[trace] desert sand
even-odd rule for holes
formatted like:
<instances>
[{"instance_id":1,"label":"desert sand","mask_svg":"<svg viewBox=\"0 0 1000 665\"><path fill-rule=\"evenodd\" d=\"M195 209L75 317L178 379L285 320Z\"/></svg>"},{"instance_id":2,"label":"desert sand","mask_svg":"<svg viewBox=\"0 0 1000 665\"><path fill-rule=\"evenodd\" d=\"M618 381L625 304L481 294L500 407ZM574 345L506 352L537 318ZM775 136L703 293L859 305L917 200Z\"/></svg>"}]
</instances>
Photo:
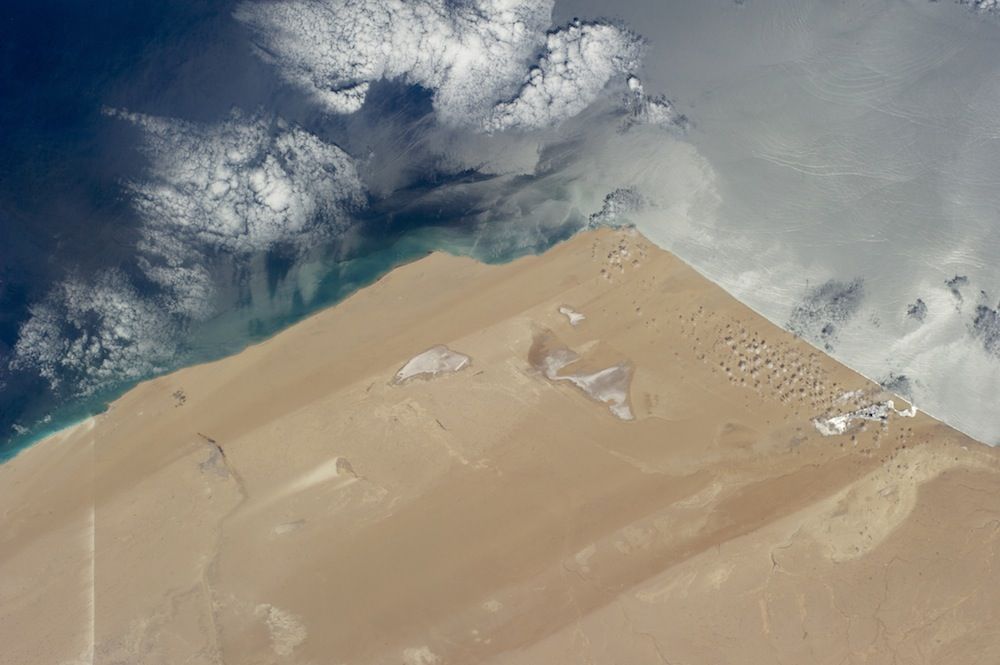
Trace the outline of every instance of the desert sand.
<instances>
[{"instance_id":1,"label":"desert sand","mask_svg":"<svg viewBox=\"0 0 1000 665\"><path fill-rule=\"evenodd\" d=\"M759 316L632 230L585 232L542 255L495 267L438 253L402 267L343 302L235 356L147 381L117 400L106 413L41 442L0 467L0 659L3 663L405 665L1000 663L1000 454L939 423Z\"/></svg>"}]
</instances>

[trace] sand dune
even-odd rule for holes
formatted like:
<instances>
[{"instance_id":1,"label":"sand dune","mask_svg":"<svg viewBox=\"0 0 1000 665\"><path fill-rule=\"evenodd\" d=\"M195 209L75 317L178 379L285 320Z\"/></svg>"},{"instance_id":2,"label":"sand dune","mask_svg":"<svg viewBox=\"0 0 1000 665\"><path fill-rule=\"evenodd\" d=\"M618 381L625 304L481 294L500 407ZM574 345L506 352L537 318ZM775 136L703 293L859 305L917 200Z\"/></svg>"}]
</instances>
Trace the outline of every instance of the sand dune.
<instances>
[{"instance_id":1,"label":"sand dune","mask_svg":"<svg viewBox=\"0 0 1000 665\"><path fill-rule=\"evenodd\" d=\"M117 401L105 415L37 445L0 468L0 635L5 663L459 664L700 663L968 663L1000 660L1000 586L994 564L1000 544L1000 465L997 452L947 428L758 316L635 232L603 230L582 234L543 255L493 267L438 253L399 269L346 301L236 356L146 382ZM564 303L587 317L576 326Z\"/></svg>"}]
</instances>

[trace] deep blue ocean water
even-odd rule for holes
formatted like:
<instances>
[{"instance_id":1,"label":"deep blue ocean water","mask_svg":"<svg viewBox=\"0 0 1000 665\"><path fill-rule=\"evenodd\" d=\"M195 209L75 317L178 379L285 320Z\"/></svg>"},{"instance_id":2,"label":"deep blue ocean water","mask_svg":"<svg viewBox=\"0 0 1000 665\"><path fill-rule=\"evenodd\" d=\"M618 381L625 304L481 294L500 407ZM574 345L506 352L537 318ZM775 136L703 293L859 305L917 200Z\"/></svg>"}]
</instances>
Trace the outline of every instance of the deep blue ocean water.
<instances>
[{"instance_id":1,"label":"deep blue ocean water","mask_svg":"<svg viewBox=\"0 0 1000 665\"><path fill-rule=\"evenodd\" d=\"M109 402L147 375L230 354L340 300L398 265L440 249L496 262L543 250L581 228L586 217L566 203L543 224L509 225L496 201L531 184L523 178L443 168L433 150L420 147L420 135L429 128L430 103L427 91L393 82L376 85L363 111L346 119L328 117L284 84L252 52L246 35L232 17L232 3L197 0L188 2L132 1L86 3L47 0L5 8L0 24L0 457L6 459L42 436L102 410ZM176 351L152 373L104 381L98 389L82 394L69 374L57 387L32 368L12 366L20 330L34 308L69 278L84 282L112 268L129 277L143 296L135 255L141 224L125 184L146 172L146 157L137 150L136 130L101 112L108 107L199 123L220 122L233 108L279 115L355 155L365 155L371 172L382 173L391 164L393 176L370 189L366 205L354 211L349 240L336 234L306 253L273 246L253 257L241 257L210 318L184 324ZM265 298L251 288L262 281L268 285ZM308 293L297 286L308 273Z\"/></svg>"}]
</instances>

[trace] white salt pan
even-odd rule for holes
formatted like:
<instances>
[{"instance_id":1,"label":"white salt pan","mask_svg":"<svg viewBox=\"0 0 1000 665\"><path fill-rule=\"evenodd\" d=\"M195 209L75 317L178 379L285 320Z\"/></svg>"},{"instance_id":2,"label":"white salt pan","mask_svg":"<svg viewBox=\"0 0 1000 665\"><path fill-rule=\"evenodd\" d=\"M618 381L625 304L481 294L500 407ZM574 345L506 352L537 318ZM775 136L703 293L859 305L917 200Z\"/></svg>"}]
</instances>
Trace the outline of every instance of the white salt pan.
<instances>
[{"instance_id":1,"label":"white salt pan","mask_svg":"<svg viewBox=\"0 0 1000 665\"><path fill-rule=\"evenodd\" d=\"M608 405L612 414L623 420L633 420L633 415L628 404L631 369L628 365L623 363L606 368L590 374L578 374L558 375L560 370L578 359L578 355L569 349L557 349L548 354L544 360L544 370L547 378L554 381L569 381L593 399Z\"/></svg>"},{"instance_id":2,"label":"white salt pan","mask_svg":"<svg viewBox=\"0 0 1000 665\"><path fill-rule=\"evenodd\" d=\"M436 345L408 361L395 375L394 383L403 383L413 378L423 376L428 379L441 374L457 372L469 365L471 361L470 357L451 350L444 345Z\"/></svg>"},{"instance_id":3,"label":"white salt pan","mask_svg":"<svg viewBox=\"0 0 1000 665\"><path fill-rule=\"evenodd\" d=\"M893 412L902 417L915 417L917 410L913 405L902 411L896 409L893 399L887 401L874 404L846 413L824 419L818 418L812 420L817 430L824 436L831 436L843 434L851 427L854 422L859 420L880 421L887 421L891 412Z\"/></svg>"},{"instance_id":4,"label":"white salt pan","mask_svg":"<svg viewBox=\"0 0 1000 665\"><path fill-rule=\"evenodd\" d=\"M558 311L567 317L571 326L576 326L586 319L586 316L566 306L561 306Z\"/></svg>"}]
</instances>

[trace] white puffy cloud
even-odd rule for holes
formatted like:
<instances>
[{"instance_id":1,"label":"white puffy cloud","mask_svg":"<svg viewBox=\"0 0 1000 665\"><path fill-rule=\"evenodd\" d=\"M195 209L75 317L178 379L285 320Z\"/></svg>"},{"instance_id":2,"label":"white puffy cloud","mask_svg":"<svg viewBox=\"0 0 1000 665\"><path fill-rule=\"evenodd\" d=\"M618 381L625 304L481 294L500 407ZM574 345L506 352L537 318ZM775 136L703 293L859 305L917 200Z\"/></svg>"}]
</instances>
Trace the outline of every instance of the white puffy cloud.
<instances>
[{"instance_id":1,"label":"white puffy cloud","mask_svg":"<svg viewBox=\"0 0 1000 665\"><path fill-rule=\"evenodd\" d=\"M348 209L363 204L364 190L352 160L344 151L299 128L258 116L248 117L235 113L223 123L204 125L113 110L113 114L130 121L143 131L143 148L150 160L148 176L128 184L142 222L138 261L146 276L166 290L165 303L174 311L191 316L206 315L212 280L205 266L205 252L221 251L237 255L266 250L279 242L304 247L323 235L341 231L349 222Z\"/></svg>"},{"instance_id":2,"label":"white puffy cloud","mask_svg":"<svg viewBox=\"0 0 1000 665\"><path fill-rule=\"evenodd\" d=\"M964 4L968 5L979 11L996 11L1000 10L1000 0L959 0Z\"/></svg>"},{"instance_id":3,"label":"white puffy cloud","mask_svg":"<svg viewBox=\"0 0 1000 665\"><path fill-rule=\"evenodd\" d=\"M346 114L360 109L371 81L397 78L433 91L434 108L444 123L488 130L546 127L578 113L594 100L613 76L629 73L639 65L641 40L627 29L607 23L574 22L567 27L550 32L553 0L532 0L292 0L288 2L253 2L242 4L235 14L254 31L262 56L274 63L283 78L307 91L331 111Z\"/></svg>"},{"instance_id":4,"label":"white puffy cloud","mask_svg":"<svg viewBox=\"0 0 1000 665\"><path fill-rule=\"evenodd\" d=\"M32 368L57 389L65 378L74 395L87 395L109 383L119 380L137 379L159 370L176 348L177 322L154 300L141 296L123 274L108 270L92 281L69 279L53 290L45 300L31 307L31 315L21 328L15 349L14 368Z\"/></svg>"},{"instance_id":5,"label":"white puffy cloud","mask_svg":"<svg viewBox=\"0 0 1000 665\"><path fill-rule=\"evenodd\" d=\"M522 79L530 59L545 42L545 30L550 22L552 0L480 0L476 2L448 2L444 0L418 0L404 3L395 0L293 0L289 2L246 3L237 10L237 17L252 27L263 49L287 80L306 89L335 112L349 112L361 106L369 81L399 78L435 91L435 104L443 119L458 124L475 123L488 109L491 101L511 95Z\"/></svg>"},{"instance_id":6,"label":"white puffy cloud","mask_svg":"<svg viewBox=\"0 0 1000 665\"><path fill-rule=\"evenodd\" d=\"M147 248L152 249L162 243L191 238L211 247L237 252L259 251L279 242L308 242L311 233L341 227L347 223L344 208L362 204L364 191L352 160L344 151L299 128L257 117L245 117L235 112L229 120L215 125L199 125L178 120L118 111L118 115L143 129L143 147L150 160L148 176L129 184L147 234ZM164 245L161 250L169 252L171 247Z\"/></svg>"},{"instance_id":7,"label":"white puffy cloud","mask_svg":"<svg viewBox=\"0 0 1000 665\"><path fill-rule=\"evenodd\" d=\"M684 127L687 122L686 117L678 113L671 102L661 95L651 96L646 93L644 86L640 79L633 75L627 79L626 107L629 113L628 124L645 124L668 127L677 126Z\"/></svg>"},{"instance_id":8,"label":"white puffy cloud","mask_svg":"<svg viewBox=\"0 0 1000 665\"><path fill-rule=\"evenodd\" d=\"M511 127L544 127L580 113L594 100L614 76L626 74L636 69L640 63L642 43L638 36L623 28L609 24L574 21L569 27L548 34L545 49L520 90L511 100L494 104L487 125L488 129L505 129Z\"/></svg>"},{"instance_id":9,"label":"white puffy cloud","mask_svg":"<svg viewBox=\"0 0 1000 665\"><path fill-rule=\"evenodd\" d=\"M340 149L299 128L263 118L235 114L223 123L205 125L118 111L107 112L130 121L142 130L143 149L150 159L147 176L128 184L141 220L135 263L145 278L131 279L119 271L105 271L90 279L73 278L62 282L34 307L20 330L13 362L14 368L33 368L55 388L63 386L75 394L87 394L118 381L141 378L166 368L178 350L179 339L188 322L212 315L214 282L212 261L226 255L239 266L240 259L280 243L306 249L320 237L340 231L349 223L349 209L364 203L364 190L351 158Z\"/></svg>"},{"instance_id":10,"label":"white puffy cloud","mask_svg":"<svg viewBox=\"0 0 1000 665\"><path fill-rule=\"evenodd\" d=\"M643 210L647 204L644 198L634 188L617 188L606 195L602 203L601 209L590 215L588 222L589 226L594 227L606 226L617 227L629 223L629 215Z\"/></svg>"}]
</instances>

